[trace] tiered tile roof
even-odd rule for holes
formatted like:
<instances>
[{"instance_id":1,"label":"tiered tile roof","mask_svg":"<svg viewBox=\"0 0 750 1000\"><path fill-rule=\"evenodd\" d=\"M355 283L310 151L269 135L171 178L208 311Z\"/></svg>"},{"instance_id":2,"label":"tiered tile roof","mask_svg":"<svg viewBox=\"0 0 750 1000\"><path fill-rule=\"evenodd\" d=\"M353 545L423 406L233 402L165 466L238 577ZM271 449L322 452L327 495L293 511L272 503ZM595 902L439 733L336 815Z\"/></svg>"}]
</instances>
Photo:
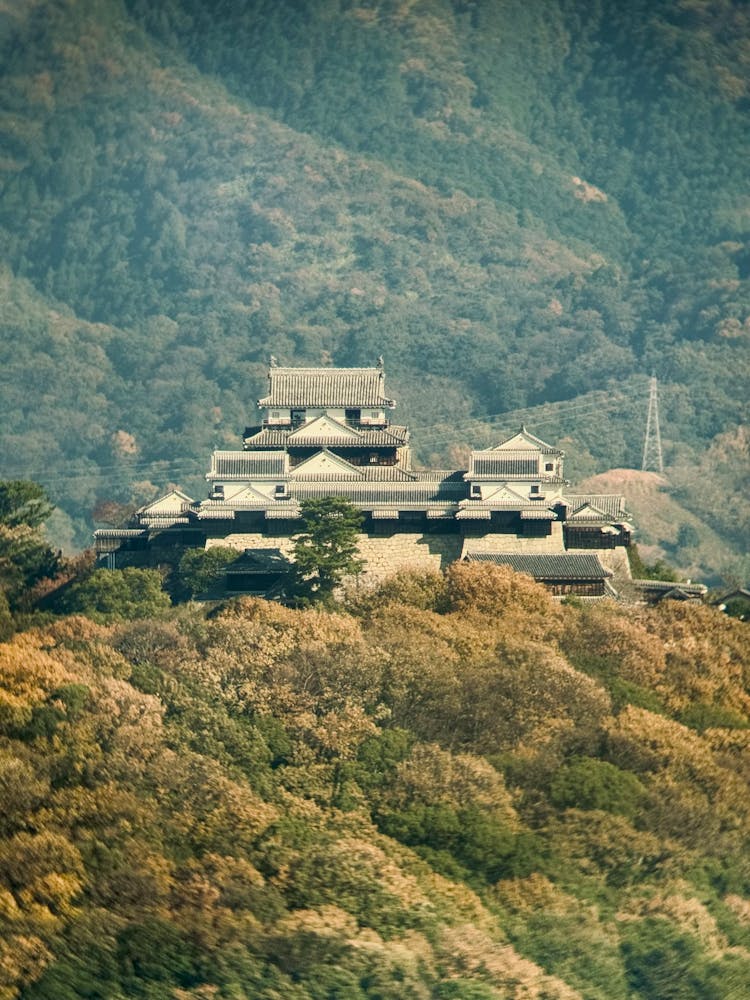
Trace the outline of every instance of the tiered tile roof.
<instances>
[{"instance_id":1,"label":"tiered tile roof","mask_svg":"<svg viewBox=\"0 0 750 1000\"><path fill-rule=\"evenodd\" d=\"M570 508L569 519L574 518L579 511L582 517L587 506L594 508L610 519L616 520L626 516L624 508L624 499L621 495L613 494L572 494L566 492L565 499L568 503Z\"/></svg>"},{"instance_id":2,"label":"tiered tile roof","mask_svg":"<svg viewBox=\"0 0 750 1000\"><path fill-rule=\"evenodd\" d=\"M674 590L680 590L685 596L696 597L704 596L707 592L707 588L704 584L645 579L633 579L630 585L647 595L650 593L659 594L665 594L670 593Z\"/></svg>"},{"instance_id":3,"label":"tiered tile roof","mask_svg":"<svg viewBox=\"0 0 750 1000\"><path fill-rule=\"evenodd\" d=\"M310 433L301 436L297 430L293 431L289 428L255 427L246 429L244 439L245 447L249 449L300 447L359 447L363 448L374 447L401 447L409 441L409 431L405 426L390 425L387 429L382 428L348 427L350 434Z\"/></svg>"},{"instance_id":4,"label":"tiered tile roof","mask_svg":"<svg viewBox=\"0 0 750 1000\"><path fill-rule=\"evenodd\" d=\"M395 402L384 395L384 374L382 368L296 368L270 367L269 372L269 394L258 401L260 407L381 407L394 408Z\"/></svg>"},{"instance_id":5,"label":"tiered tile roof","mask_svg":"<svg viewBox=\"0 0 750 1000\"><path fill-rule=\"evenodd\" d=\"M260 407L287 409L287 413L269 414L269 420L287 420L287 426L274 426L269 422L245 430L244 449L214 451L207 479L212 485L210 497L198 503L176 490L138 511L130 530L96 535L103 551L111 551L115 539L138 548L143 531L155 533L173 524L181 530L216 537L233 530L263 533L263 519L289 521L300 517L300 504L306 499L341 496L377 520L399 518L401 513L419 513L432 520L469 521L467 536L479 529L479 534L508 531L533 540L545 536L564 545L565 533L542 523L566 519L589 534L618 534L625 522L621 496L566 493L562 470L563 453L522 428L492 448L472 451L469 470L430 470L418 473L410 468L407 427L389 425L382 411L395 405L385 394L383 367L366 368L269 368L269 394L258 401ZM609 574L593 554L559 552L542 555L475 553L468 558L505 563L542 579L604 580ZM306 409L312 418L292 428L293 408ZM367 418L366 409L376 410L374 427L348 417Z\"/></svg>"},{"instance_id":6,"label":"tiered tile roof","mask_svg":"<svg viewBox=\"0 0 750 1000\"><path fill-rule=\"evenodd\" d=\"M483 478L492 479L526 478L539 476L539 465L536 455L530 457L528 452L500 452L502 453L474 454L472 458L471 466L468 476L473 479L479 479Z\"/></svg>"},{"instance_id":7,"label":"tiered tile roof","mask_svg":"<svg viewBox=\"0 0 750 1000\"><path fill-rule=\"evenodd\" d=\"M476 455L490 455L494 453L511 452L539 452L544 455L554 455L562 458L564 452L545 442L529 432L523 425L519 431L492 447L472 452Z\"/></svg>"},{"instance_id":8,"label":"tiered tile roof","mask_svg":"<svg viewBox=\"0 0 750 1000\"><path fill-rule=\"evenodd\" d=\"M359 506L367 508L371 504L387 504L411 509L422 508L432 504L439 505L456 505L465 494L461 484L449 481L433 482L407 480L400 483L378 481L371 479L362 481L300 482L290 481L289 494L296 499L318 498L332 495L345 497Z\"/></svg>"}]
</instances>

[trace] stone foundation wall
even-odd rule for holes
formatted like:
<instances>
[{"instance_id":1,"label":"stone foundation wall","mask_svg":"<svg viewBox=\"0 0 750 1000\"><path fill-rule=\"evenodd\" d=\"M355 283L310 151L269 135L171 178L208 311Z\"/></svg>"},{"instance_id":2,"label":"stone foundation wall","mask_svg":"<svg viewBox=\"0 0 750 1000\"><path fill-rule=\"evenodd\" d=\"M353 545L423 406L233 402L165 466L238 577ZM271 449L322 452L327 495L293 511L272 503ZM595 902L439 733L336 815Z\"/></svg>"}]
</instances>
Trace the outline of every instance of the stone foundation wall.
<instances>
[{"instance_id":1,"label":"stone foundation wall","mask_svg":"<svg viewBox=\"0 0 750 1000\"><path fill-rule=\"evenodd\" d=\"M366 565L359 579L364 583L376 583L405 568L424 570L441 570L461 557L463 539L458 535L449 534L441 535L399 532L389 536L371 536L360 533L358 542L359 552ZM206 547L227 546L242 551L246 549L277 548L285 555L290 556L293 548L292 538L266 536L260 533L234 533L222 538L207 539Z\"/></svg>"},{"instance_id":2,"label":"stone foundation wall","mask_svg":"<svg viewBox=\"0 0 750 1000\"><path fill-rule=\"evenodd\" d=\"M457 534L394 533L386 536L372 536L360 533L358 544L360 556L365 562L365 569L357 581L361 585L376 584L403 569L428 570L438 571L446 569L449 564L462 558L467 552L528 553L560 553L565 551L561 524L552 524L552 535L541 538L524 538L512 534L492 533L482 536L465 538ZM222 538L209 538L205 547L227 546L243 551L247 549L278 548L285 556L291 556L293 545L291 537L270 536L258 533L234 533ZM602 564L614 573L613 583L618 590L631 577L626 548L618 547L610 550L595 550ZM588 550L571 549L567 551L592 552Z\"/></svg>"},{"instance_id":3,"label":"stone foundation wall","mask_svg":"<svg viewBox=\"0 0 750 1000\"><path fill-rule=\"evenodd\" d=\"M483 536L462 538L462 557L469 551L476 553L517 553L522 554L545 553L560 553L565 552L562 529L562 523L554 522L551 525L551 534L544 537L524 537L513 534L497 533L489 533Z\"/></svg>"},{"instance_id":4,"label":"stone foundation wall","mask_svg":"<svg viewBox=\"0 0 750 1000\"><path fill-rule=\"evenodd\" d=\"M449 564L460 558L462 539L459 535L440 535L416 533L399 533L382 537L361 535L359 541L359 551L366 564L365 570L361 577L364 582L378 582L403 569L430 570L437 571L445 569Z\"/></svg>"},{"instance_id":5,"label":"stone foundation wall","mask_svg":"<svg viewBox=\"0 0 750 1000\"><path fill-rule=\"evenodd\" d=\"M594 550L603 566L614 573L613 582L615 586L631 580L632 576L627 550L624 546L618 546L612 549ZM571 551L585 551L583 550L568 550Z\"/></svg>"}]
</instances>

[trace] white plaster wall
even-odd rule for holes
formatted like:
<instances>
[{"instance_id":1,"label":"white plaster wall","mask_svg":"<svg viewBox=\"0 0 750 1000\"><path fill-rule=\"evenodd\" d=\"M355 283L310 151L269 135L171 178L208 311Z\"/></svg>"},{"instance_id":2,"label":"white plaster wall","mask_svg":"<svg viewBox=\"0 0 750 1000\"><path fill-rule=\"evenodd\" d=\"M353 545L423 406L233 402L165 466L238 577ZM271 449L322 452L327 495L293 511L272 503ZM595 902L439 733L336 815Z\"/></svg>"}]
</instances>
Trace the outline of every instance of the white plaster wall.
<instances>
[{"instance_id":1,"label":"white plaster wall","mask_svg":"<svg viewBox=\"0 0 750 1000\"><path fill-rule=\"evenodd\" d=\"M262 408L262 420L271 426L290 423L291 413L290 408L278 407L273 408Z\"/></svg>"},{"instance_id":2,"label":"white plaster wall","mask_svg":"<svg viewBox=\"0 0 750 1000\"><path fill-rule=\"evenodd\" d=\"M345 407L295 407L295 409L305 409L305 424L325 414L341 422L345 422ZM273 408L263 408L262 413L262 419L270 426L274 426L288 424L291 419L291 409L287 407L277 407ZM361 408L361 424L372 424L376 426L380 426L386 423L385 410L373 408Z\"/></svg>"}]
</instances>

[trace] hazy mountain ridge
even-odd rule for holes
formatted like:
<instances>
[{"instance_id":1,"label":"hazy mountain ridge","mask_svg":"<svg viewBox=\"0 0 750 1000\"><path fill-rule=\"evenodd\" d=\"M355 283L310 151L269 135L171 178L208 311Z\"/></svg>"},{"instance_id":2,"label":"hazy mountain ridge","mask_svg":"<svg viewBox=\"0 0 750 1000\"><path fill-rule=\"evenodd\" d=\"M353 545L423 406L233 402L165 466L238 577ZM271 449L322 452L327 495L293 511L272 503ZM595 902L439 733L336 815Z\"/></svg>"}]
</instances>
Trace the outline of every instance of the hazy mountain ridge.
<instances>
[{"instance_id":1,"label":"hazy mountain ridge","mask_svg":"<svg viewBox=\"0 0 750 1000\"><path fill-rule=\"evenodd\" d=\"M41 312L6 319L4 396L28 402L14 407L0 443L5 464L20 475L44 465L54 492L86 538L85 515L99 496L128 496L127 479L201 489L199 474L211 445L234 445L261 389L269 353L293 362L366 364L381 352L416 441L430 426L579 396L657 371L664 383L663 414L666 460L694 461L710 439L743 419L748 373L747 217L742 164L747 162L746 9L733 3L644 5L428 3L249 3L240 9L193 2L68 4L60 0L3 13L4 145L0 215L7 272L32 282ZM646 394L640 415L591 432L589 415L569 413L547 437L571 436L599 467L639 464ZM64 451L50 456L34 416L37 372L59 372L63 350L46 344L44 302L52 314L81 317L68 357L75 392L53 387L40 406ZM466 440L459 431L437 449L439 459Z\"/></svg>"}]
</instances>

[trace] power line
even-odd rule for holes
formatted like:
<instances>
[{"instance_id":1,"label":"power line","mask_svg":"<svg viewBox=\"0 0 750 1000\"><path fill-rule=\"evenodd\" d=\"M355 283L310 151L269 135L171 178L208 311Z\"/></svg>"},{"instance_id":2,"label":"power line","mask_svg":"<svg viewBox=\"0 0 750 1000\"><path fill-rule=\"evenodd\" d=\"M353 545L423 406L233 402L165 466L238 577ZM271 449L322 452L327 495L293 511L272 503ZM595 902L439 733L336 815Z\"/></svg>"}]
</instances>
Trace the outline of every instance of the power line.
<instances>
[{"instance_id":1,"label":"power line","mask_svg":"<svg viewBox=\"0 0 750 1000\"><path fill-rule=\"evenodd\" d=\"M187 459L183 462L168 462L164 460L157 460L135 466L114 468L110 467L94 466L89 470L82 470L74 472L54 472L49 475L47 471L26 469L10 471L4 470L2 478L9 479L30 478L48 485L60 484L105 476L110 483L130 483L136 475L144 475L150 472L158 472L162 475L172 477L195 475L203 475L205 466L196 460Z\"/></svg>"},{"instance_id":2,"label":"power line","mask_svg":"<svg viewBox=\"0 0 750 1000\"><path fill-rule=\"evenodd\" d=\"M615 395L607 393L604 400L564 401L490 415L463 424L445 425L445 436L436 437L434 433L418 434L415 444L422 450L426 447L434 448L444 444L454 444L460 434L474 434L484 436L493 431L509 428L524 416L535 416L535 426L543 426L573 417L583 417L605 412L636 400L623 393ZM94 465L88 470L65 473L57 471L50 476L46 471L26 469L4 473L5 478L32 478L50 486L105 476L112 485L129 484L135 475L143 475L153 472L172 478L197 475L204 476L206 465L198 459L185 458L176 460L159 459L115 465Z\"/></svg>"},{"instance_id":3,"label":"power line","mask_svg":"<svg viewBox=\"0 0 750 1000\"><path fill-rule=\"evenodd\" d=\"M617 409L629 404L634 404L637 400L633 397L620 395L603 400L592 400L576 405L570 405L550 413L541 412L537 410L521 411L513 411L508 415L499 415L507 418L501 421L474 422L462 425L444 425L447 436L419 435L418 445L426 444L430 446L455 442L458 434L473 432L478 435L486 435L491 432L510 428L515 422L511 418L525 412L534 417L534 427L542 426L568 419L584 417Z\"/></svg>"},{"instance_id":4,"label":"power line","mask_svg":"<svg viewBox=\"0 0 750 1000\"><path fill-rule=\"evenodd\" d=\"M446 424L425 433L418 432L415 443L420 450L456 443L459 436L473 434L484 436L496 430L500 432L527 418L533 418L535 426L542 426L570 418L578 418L606 412L636 401L637 385L621 387L616 391L597 390L583 398L564 400L489 414L461 424ZM4 478L32 478L51 486L105 476L113 485L129 484L134 476L155 473L172 478L204 475L206 466L201 460L184 457L179 459L156 459L145 461L125 461L114 464L100 465L85 457L80 461L91 463L91 468L77 471L64 472L57 470L50 475L47 470L32 470L4 471ZM640 380L643 376L634 376L631 381Z\"/></svg>"},{"instance_id":5,"label":"power line","mask_svg":"<svg viewBox=\"0 0 750 1000\"><path fill-rule=\"evenodd\" d=\"M507 425L524 416L545 416L549 410L554 410L555 414L601 404L599 399L585 398L578 397L577 399L545 403L535 406L500 412L476 418L469 422L462 425L452 424L446 425L458 430L474 427L482 428L489 424L496 423L502 418L503 423ZM639 392L639 387L634 385L630 390L626 390L621 387L613 393L607 390L597 390L586 396L590 397L596 394L603 397L608 404L627 401L631 392L633 397Z\"/></svg>"}]
</instances>

